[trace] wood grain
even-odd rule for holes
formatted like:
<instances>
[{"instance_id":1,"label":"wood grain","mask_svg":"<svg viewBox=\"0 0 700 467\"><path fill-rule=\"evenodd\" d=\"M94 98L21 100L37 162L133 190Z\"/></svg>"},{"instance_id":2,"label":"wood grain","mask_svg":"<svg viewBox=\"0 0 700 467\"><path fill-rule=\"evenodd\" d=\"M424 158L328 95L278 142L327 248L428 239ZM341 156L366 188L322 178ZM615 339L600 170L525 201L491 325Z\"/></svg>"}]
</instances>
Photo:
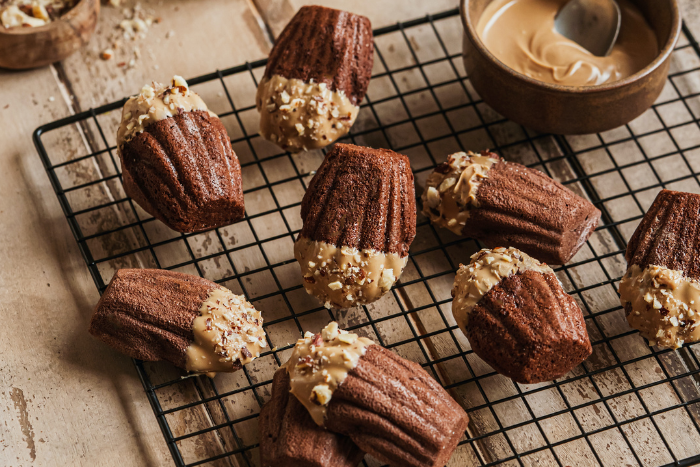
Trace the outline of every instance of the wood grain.
<instances>
[{"instance_id":1,"label":"wood grain","mask_svg":"<svg viewBox=\"0 0 700 467\"><path fill-rule=\"evenodd\" d=\"M371 20L374 29L404 21L423 17L429 14L445 11L458 6L458 0L433 0L429 2L411 2L407 1L381 2L366 0L356 0L351 3L341 0L326 0L322 2L307 0L253 0L263 17L268 30L273 37L277 37L287 23L301 6L319 4L327 7L345 10L366 16Z\"/></svg>"},{"instance_id":2,"label":"wood grain","mask_svg":"<svg viewBox=\"0 0 700 467\"><path fill-rule=\"evenodd\" d=\"M138 93L143 86L153 81L166 82L175 74L188 78L266 57L271 44L259 26L257 13L243 0L167 0L148 0L139 2L141 9L159 20L148 29L145 39L125 40L117 26L124 16L121 9L104 7L95 36L85 48L62 63L65 75L79 108L84 109L101 105ZM120 40L123 45L115 50L115 58L106 61L99 58L100 53L107 48L113 48L114 40ZM204 94L202 98L206 101L220 100L218 96ZM130 0L122 3L124 7L133 7L137 2ZM129 67L128 63L133 57L135 66ZM140 58L135 58L135 49L139 50Z\"/></svg>"},{"instance_id":3,"label":"wood grain","mask_svg":"<svg viewBox=\"0 0 700 467\"><path fill-rule=\"evenodd\" d=\"M116 458L126 466L161 465L170 457L130 361L112 352L86 335L88 321L98 296L39 159L31 142L31 132L40 124L69 115L70 110L62 98L60 88L50 68L0 75L0 107L2 179L0 183L0 251L3 266L0 270L0 314L4 322L0 340L0 409L3 422L0 432L0 464L10 466L49 465L113 465ZM73 130L60 135L57 142L67 154L78 154L84 144L79 132Z\"/></svg>"}]
</instances>

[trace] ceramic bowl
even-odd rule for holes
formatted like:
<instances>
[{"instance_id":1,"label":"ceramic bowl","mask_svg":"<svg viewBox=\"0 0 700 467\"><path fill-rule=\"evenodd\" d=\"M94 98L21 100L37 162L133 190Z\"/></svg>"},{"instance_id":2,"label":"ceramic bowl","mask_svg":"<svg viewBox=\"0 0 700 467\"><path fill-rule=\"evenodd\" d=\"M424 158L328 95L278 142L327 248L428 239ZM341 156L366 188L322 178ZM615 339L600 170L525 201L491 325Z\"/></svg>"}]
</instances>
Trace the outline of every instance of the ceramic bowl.
<instances>
[{"instance_id":1,"label":"ceramic bowl","mask_svg":"<svg viewBox=\"0 0 700 467\"><path fill-rule=\"evenodd\" d=\"M585 134L602 132L624 125L640 115L652 105L661 93L667 79L671 56L681 30L682 21L677 0L633 0L656 33L660 51L656 59L641 71L620 81L596 86L565 86L547 83L530 78L513 70L498 60L485 46L477 34L476 27L485 8L493 0L461 0L461 16L464 28L464 64L472 85L486 103L507 118L539 132L559 134Z\"/></svg>"},{"instance_id":2,"label":"ceramic bowl","mask_svg":"<svg viewBox=\"0 0 700 467\"><path fill-rule=\"evenodd\" d=\"M0 25L0 67L11 69L28 69L43 66L64 59L86 44L96 27L100 9L100 0L81 0L75 7L55 21L39 27L19 27L7 29Z\"/></svg>"}]
</instances>

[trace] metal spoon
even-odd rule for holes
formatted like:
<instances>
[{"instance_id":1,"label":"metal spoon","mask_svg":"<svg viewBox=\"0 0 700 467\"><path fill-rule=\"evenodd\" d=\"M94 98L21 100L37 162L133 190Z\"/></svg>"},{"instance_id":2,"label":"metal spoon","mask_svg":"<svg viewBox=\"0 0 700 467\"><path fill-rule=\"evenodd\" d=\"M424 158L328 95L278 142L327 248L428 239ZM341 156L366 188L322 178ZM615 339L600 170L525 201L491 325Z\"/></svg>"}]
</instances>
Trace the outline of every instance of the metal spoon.
<instances>
[{"instance_id":1,"label":"metal spoon","mask_svg":"<svg viewBox=\"0 0 700 467\"><path fill-rule=\"evenodd\" d=\"M611 51L617 39L621 23L621 12L619 6L615 0L570 0L558 13L555 19L555 30L564 36L572 40L597 56L607 56Z\"/></svg>"}]
</instances>

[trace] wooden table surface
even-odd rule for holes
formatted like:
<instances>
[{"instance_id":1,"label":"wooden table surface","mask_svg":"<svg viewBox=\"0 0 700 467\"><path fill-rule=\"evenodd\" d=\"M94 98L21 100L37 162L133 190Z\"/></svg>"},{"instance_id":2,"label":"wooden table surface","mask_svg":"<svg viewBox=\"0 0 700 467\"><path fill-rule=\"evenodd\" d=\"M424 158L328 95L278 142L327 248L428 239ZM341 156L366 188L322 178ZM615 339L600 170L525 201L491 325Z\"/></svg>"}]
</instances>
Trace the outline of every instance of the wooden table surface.
<instances>
[{"instance_id":1,"label":"wooden table surface","mask_svg":"<svg viewBox=\"0 0 700 467\"><path fill-rule=\"evenodd\" d=\"M96 34L85 49L61 63L28 72L0 72L0 274L0 414L0 466L55 466L59 465L118 466L171 465L171 458L131 361L90 337L85 331L98 295L30 138L32 131L41 124L136 93L144 84L154 79L163 81L175 74L191 77L265 57L275 37L301 5L314 2L367 15L375 28L457 7L457 0L357 0L350 2L335 0L151 0L140 3L161 19L140 43L141 57L132 68L116 66L116 60L100 61L99 53L110 46L116 25L123 16L120 10L104 5ZM684 0L687 25L700 37L700 6L696 0ZM75 144L70 135L55 143L69 151Z\"/></svg>"}]
</instances>

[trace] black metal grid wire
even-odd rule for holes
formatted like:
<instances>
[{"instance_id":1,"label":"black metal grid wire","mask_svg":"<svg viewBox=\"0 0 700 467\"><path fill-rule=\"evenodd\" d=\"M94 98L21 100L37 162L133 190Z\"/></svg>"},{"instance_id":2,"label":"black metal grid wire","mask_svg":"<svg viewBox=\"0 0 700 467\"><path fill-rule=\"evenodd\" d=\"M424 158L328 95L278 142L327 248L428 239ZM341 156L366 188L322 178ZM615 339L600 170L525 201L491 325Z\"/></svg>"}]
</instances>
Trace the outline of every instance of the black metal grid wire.
<instances>
[{"instance_id":1,"label":"black metal grid wire","mask_svg":"<svg viewBox=\"0 0 700 467\"><path fill-rule=\"evenodd\" d=\"M675 53L678 59L662 97L645 116L617 131L577 138L534 134L497 116L472 90L461 66L460 38L444 25L459 21L456 10L376 30L376 64L372 83L357 123L345 141L390 148L409 155L419 184L450 151L491 148L543 171L590 198L603 213L602 224L575 260L555 272L583 308L595 355L565 378L549 384L529 386L513 384L483 366L449 317L449 288L455 269L480 245L436 229L420 216L417 235L403 279L383 302L386 313L371 305L345 315L299 300L302 285L287 281L286 271L296 265L290 254L282 258L271 245L291 245L300 228L297 211L309 177L306 156L270 151L247 118L256 111L250 103L236 106L237 86L246 81L253 91L266 62L258 61L189 80L190 86L217 86L222 102L231 108L219 115L237 136L231 140L242 162L244 180L256 179L245 187L247 212L234 243L227 227L203 234L169 234L124 195L113 141L104 128L124 100L66 118L36 129L35 144L96 286L102 293L115 269L129 264L181 270L211 278L243 294L267 314L271 303L288 314L267 315L265 324L272 350L260 356L272 370L263 371L249 364L231 385L201 377L184 379L162 367L135 361L135 366L176 465L258 465L255 418L268 393L272 372L283 361L292 341L276 330L290 328L301 335L311 319L345 319L347 326L420 363L466 407L471 417L470 431L454 455L459 465L525 465L535 461L548 465L695 465L700 459L695 440L700 439L700 348L689 345L678 351L648 349L635 331L615 325L622 316L615 285L624 271L624 243L661 187L700 191L700 85L691 83L696 74L700 83L700 47L687 28ZM61 154L43 141L54 132L78 131L89 152ZM253 250L259 261L251 266L238 255ZM215 451L191 448L200 441L217 444ZM191 419L194 412L200 414L193 430L181 421ZM202 247L206 242L218 242L218 248ZM212 269L227 272L212 278ZM379 465L368 458L363 465ZM258 287L267 280L272 288ZM95 197L96 190L109 196ZM116 242L115 250L104 246Z\"/></svg>"}]
</instances>

